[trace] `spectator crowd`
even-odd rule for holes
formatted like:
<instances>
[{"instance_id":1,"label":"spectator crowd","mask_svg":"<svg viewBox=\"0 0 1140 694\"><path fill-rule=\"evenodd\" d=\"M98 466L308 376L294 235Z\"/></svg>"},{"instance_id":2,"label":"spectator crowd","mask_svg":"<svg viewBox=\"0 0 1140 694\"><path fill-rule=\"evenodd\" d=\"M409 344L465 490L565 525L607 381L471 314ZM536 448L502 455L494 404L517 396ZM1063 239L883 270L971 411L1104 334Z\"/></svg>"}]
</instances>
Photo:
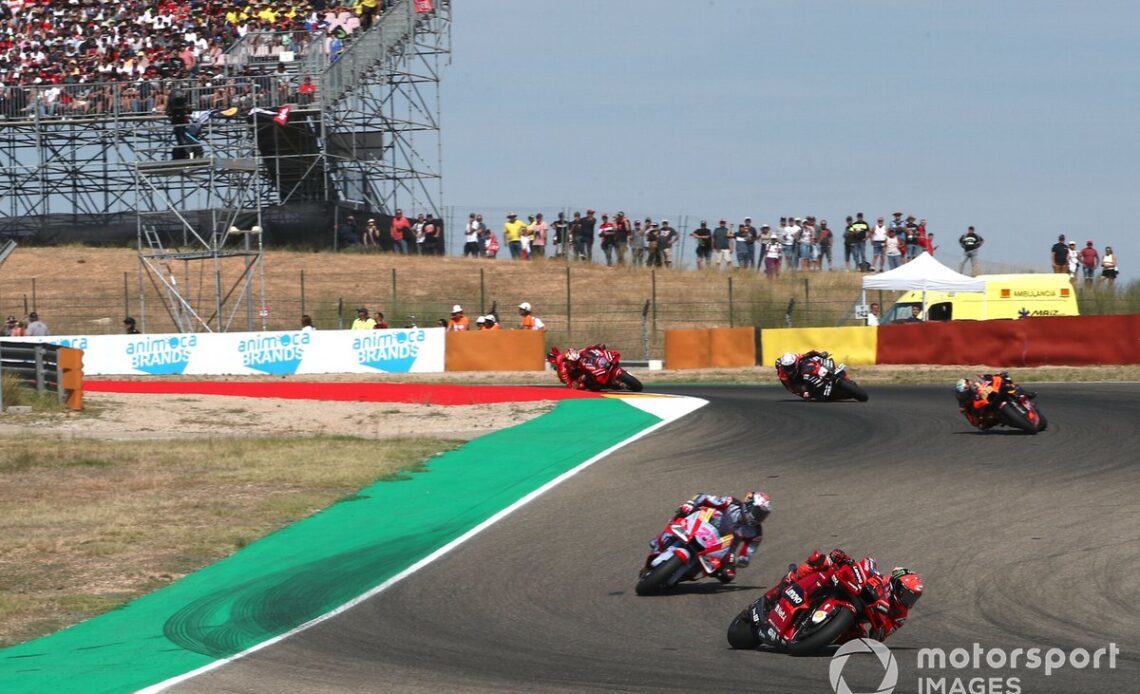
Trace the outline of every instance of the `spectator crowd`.
<instances>
[{"instance_id":1,"label":"spectator crowd","mask_svg":"<svg viewBox=\"0 0 1140 694\"><path fill-rule=\"evenodd\" d=\"M235 106L256 89L278 103L291 99L302 101L312 98L312 79L304 89L304 78L285 69L286 58L300 54L314 42L322 42L331 59L336 59L353 30L369 27L381 8L381 0L200 0L181 4L168 0L11 0L0 3L0 117L57 116L111 113L161 113L175 88L194 96L193 109ZM225 75L226 50L251 32L274 32L265 44L250 46L250 54L270 58L282 67L266 70L265 61L238 74Z\"/></svg>"}]
</instances>

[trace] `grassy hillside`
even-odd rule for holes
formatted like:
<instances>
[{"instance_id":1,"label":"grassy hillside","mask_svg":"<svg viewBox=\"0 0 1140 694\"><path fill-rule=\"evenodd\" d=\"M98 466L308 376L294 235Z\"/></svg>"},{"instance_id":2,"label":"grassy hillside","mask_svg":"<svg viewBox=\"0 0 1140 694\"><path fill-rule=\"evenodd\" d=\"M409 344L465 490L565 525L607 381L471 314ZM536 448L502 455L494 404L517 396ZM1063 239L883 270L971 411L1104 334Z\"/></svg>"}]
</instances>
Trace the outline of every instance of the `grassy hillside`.
<instances>
[{"instance_id":1,"label":"grassy hillside","mask_svg":"<svg viewBox=\"0 0 1140 694\"><path fill-rule=\"evenodd\" d=\"M401 257L373 254L288 251L268 251L264 260L264 300L259 280L253 283L253 302L244 302L240 286L230 292L245 270L242 258L232 258L216 266L210 261L174 261L161 270L216 330L217 286L221 286L223 323L229 330L297 328L302 313L310 313L319 329L330 329L350 323L358 306L384 312L390 325L430 325L447 316L453 304L461 304L472 319L497 302L501 319L509 327L517 322L517 303L528 300L548 326L551 343L606 341L635 358L644 356L644 340L655 357L662 352L663 331L670 328L756 325L764 327L784 326L789 301L796 300L790 319L794 326L838 324L858 299L861 274L844 272L787 274L772 282L756 271L691 271L571 264L552 259L522 263L456 258ZM54 334L96 334L121 332L123 315L134 315L145 333L173 332L175 325L161 298L168 293L161 284L142 271L134 249L67 247L17 249L0 270L0 311L20 317L35 308ZM1082 292L1082 308L1091 312L1126 312L1140 305L1140 288L1132 286L1129 302L1098 292ZM877 292L870 299L891 303L895 294ZM263 305L270 311L264 320L257 314Z\"/></svg>"}]
</instances>

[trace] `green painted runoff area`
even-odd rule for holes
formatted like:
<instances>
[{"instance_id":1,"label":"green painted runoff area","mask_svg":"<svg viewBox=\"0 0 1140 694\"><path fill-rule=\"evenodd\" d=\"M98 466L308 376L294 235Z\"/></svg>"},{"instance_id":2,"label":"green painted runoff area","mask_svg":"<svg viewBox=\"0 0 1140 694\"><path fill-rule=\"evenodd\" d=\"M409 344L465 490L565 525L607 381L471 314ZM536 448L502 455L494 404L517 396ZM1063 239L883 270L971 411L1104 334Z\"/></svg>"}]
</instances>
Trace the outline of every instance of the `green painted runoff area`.
<instances>
[{"instance_id":1,"label":"green painted runoff area","mask_svg":"<svg viewBox=\"0 0 1140 694\"><path fill-rule=\"evenodd\" d=\"M150 686L238 653L326 613L373 588L546 483L610 447L661 421L657 417L613 399L564 400L549 414L472 441L427 463L427 470L402 481L376 482L356 495L266 537L219 562L118 609L52 635L0 650L0 692L127 692Z\"/></svg>"}]
</instances>

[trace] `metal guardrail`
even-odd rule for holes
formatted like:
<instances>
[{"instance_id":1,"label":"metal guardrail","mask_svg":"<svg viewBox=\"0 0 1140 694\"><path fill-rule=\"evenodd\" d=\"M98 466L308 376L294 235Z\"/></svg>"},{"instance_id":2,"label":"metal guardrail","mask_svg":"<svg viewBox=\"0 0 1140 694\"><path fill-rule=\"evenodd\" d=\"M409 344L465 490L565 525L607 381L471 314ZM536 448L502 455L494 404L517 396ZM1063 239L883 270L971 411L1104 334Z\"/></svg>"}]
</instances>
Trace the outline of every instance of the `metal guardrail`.
<instances>
[{"instance_id":1,"label":"metal guardrail","mask_svg":"<svg viewBox=\"0 0 1140 694\"><path fill-rule=\"evenodd\" d=\"M0 341L0 383L5 375L12 374L28 385L35 388L40 395L46 395L50 390L55 392L61 405L68 405L75 409L81 409L82 375L79 369L81 362L81 351L62 347L57 345L16 341ZM4 408L2 387L0 389L0 413ZM77 372L74 377L71 372Z\"/></svg>"}]
</instances>

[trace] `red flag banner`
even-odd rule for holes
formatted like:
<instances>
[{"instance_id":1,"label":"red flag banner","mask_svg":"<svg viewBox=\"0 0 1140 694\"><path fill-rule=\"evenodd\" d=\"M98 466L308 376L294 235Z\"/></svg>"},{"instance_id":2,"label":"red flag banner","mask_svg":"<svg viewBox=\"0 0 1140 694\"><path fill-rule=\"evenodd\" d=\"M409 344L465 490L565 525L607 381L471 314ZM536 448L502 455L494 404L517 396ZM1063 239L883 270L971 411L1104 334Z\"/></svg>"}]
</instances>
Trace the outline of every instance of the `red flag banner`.
<instances>
[{"instance_id":1,"label":"red flag banner","mask_svg":"<svg viewBox=\"0 0 1140 694\"><path fill-rule=\"evenodd\" d=\"M277 124L282 126L286 125L292 106L290 105L285 105L280 107L277 113L273 118L273 119Z\"/></svg>"},{"instance_id":2,"label":"red flag banner","mask_svg":"<svg viewBox=\"0 0 1140 694\"><path fill-rule=\"evenodd\" d=\"M421 13L429 13L433 11L433 5L432 0L415 0L414 4L416 12Z\"/></svg>"}]
</instances>

